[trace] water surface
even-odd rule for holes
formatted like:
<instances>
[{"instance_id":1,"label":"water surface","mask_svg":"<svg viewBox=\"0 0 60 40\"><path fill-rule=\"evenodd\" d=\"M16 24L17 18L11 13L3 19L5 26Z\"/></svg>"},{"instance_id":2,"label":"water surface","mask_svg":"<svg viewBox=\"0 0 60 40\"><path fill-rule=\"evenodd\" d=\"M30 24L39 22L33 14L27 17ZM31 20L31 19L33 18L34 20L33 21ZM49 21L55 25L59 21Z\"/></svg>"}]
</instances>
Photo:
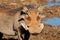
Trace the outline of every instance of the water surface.
<instances>
[{"instance_id":1,"label":"water surface","mask_svg":"<svg viewBox=\"0 0 60 40\"><path fill-rule=\"evenodd\" d=\"M52 2L52 0L48 0L48 3L43 6L48 7L49 6L50 7L56 5L60 6L60 0L56 0L55 2Z\"/></svg>"},{"instance_id":2,"label":"water surface","mask_svg":"<svg viewBox=\"0 0 60 40\"><path fill-rule=\"evenodd\" d=\"M56 17L52 18L50 18L46 19L43 23L45 24L49 24L53 26L60 26L60 18Z\"/></svg>"}]
</instances>

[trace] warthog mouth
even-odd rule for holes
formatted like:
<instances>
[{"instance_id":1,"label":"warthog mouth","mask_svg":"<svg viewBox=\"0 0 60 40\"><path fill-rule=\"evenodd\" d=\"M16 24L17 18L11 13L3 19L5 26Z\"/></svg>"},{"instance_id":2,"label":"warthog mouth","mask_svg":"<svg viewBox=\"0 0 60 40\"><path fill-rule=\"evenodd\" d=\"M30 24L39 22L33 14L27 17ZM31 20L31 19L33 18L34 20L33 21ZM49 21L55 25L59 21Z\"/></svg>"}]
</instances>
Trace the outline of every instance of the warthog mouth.
<instances>
[{"instance_id":1,"label":"warthog mouth","mask_svg":"<svg viewBox=\"0 0 60 40\"><path fill-rule=\"evenodd\" d=\"M30 35L39 35L41 33L33 33Z\"/></svg>"}]
</instances>

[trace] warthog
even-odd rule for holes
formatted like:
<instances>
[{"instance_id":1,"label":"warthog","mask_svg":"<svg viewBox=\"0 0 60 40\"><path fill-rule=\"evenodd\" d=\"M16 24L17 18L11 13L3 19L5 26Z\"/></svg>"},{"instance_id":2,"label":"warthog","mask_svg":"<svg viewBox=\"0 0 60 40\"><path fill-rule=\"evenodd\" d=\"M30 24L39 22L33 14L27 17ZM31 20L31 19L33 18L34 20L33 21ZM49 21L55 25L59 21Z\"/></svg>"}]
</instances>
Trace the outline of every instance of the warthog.
<instances>
[{"instance_id":1,"label":"warthog","mask_svg":"<svg viewBox=\"0 0 60 40\"><path fill-rule=\"evenodd\" d=\"M17 34L18 34L18 36L19 40L22 40L20 35L22 35L21 33L23 30L23 34L26 30L26 32L28 31L32 34L37 34L41 32L44 26L42 22L41 24L41 21L44 16L41 16L38 10L37 9L37 8L32 7L28 7L31 5L27 6L26 6L21 9L19 8L15 9L1 8L0 11L0 32L1 32L6 35L12 35L10 36ZM28 33L24 33L26 34ZM25 30L25 31L24 32L24 30ZM26 35L25 36L26 38Z\"/></svg>"}]
</instances>

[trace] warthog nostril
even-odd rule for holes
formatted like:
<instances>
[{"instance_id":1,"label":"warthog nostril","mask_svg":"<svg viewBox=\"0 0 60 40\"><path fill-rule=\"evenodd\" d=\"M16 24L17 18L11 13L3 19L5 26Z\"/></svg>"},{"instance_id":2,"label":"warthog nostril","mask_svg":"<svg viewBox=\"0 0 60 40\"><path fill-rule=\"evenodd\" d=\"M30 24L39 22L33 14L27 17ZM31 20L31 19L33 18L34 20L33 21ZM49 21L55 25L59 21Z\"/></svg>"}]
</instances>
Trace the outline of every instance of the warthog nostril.
<instances>
[{"instance_id":1,"label":"warthog nostril","mask_svg":"<svg viewBox=\"0 0 60 40\"><path fill-rule=\"evenodd\" d=\"M27 26L28 28L30 27L28 26Z\"/></svg>"}]
</instances>

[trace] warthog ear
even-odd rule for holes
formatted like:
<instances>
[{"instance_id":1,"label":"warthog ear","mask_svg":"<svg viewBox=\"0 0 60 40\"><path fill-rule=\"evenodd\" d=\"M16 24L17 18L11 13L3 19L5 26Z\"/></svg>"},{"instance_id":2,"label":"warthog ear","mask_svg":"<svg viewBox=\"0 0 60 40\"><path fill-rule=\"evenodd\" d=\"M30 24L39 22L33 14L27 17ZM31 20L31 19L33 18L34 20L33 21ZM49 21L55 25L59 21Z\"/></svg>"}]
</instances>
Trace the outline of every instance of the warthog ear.
<instances>
[{"instance_id":1,"label":"warthog ear","mask_svg":"<svg viewBox=\"0 0 60 40\"><path fill-rule=\"evenodd\" d=\"M40 5L37 9L39 13L40 14L38 14L40 18L45 18L47 16L43 14L44 8L44 6Z\"/></svg>"},{"instance_id":2,"label":"warthog ear","mask_svg":"<svg viewBox=\"0 0 60 40\"><path fill-rule=\"evenodd\" d=\"M44 6L40 6L37 8L38 12L42 13L44 9Z\"/></svg>"},{"instance_id":3,"label":"warthog ear","mask_svg":"<svg viewBox=\"0 0 60 40\"><path fill-rule=\"evenodd\" d=\"M40 19L41 18L45 18L47 16L43 14L39 14Z\"/></svg>"}]
</instances>

